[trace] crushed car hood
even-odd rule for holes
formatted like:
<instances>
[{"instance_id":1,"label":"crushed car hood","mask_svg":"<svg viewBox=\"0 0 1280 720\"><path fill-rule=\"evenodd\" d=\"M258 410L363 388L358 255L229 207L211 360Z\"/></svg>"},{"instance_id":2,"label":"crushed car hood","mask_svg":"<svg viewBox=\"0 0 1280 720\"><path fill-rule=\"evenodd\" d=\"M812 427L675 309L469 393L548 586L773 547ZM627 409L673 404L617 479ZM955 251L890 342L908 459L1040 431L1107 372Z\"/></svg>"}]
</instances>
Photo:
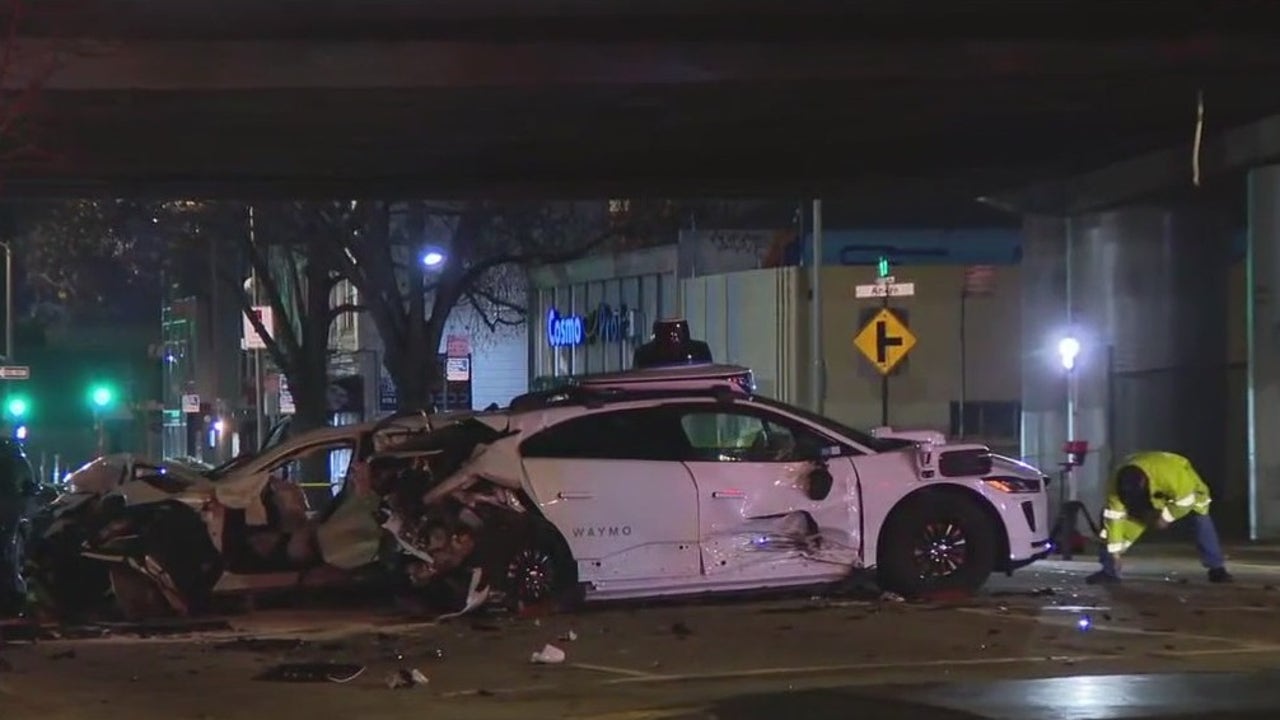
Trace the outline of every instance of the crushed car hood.
<instances>
[{"instance_id":1,"label":"crushed car hood","mask_svg":"<svg viewBox=\"0 0 1280 720\"><path fill-rule=\"evenodd\" d=\"M101 495L115 492L124 495L130 504L168 497L189 491L198 491L212 487L209 479L192 467L184 463L163 461L157 462L143 460L132 454L124 453L99 457L69 474L66 479L70 492L78 494Z\"/></svg>"}]
</instances>

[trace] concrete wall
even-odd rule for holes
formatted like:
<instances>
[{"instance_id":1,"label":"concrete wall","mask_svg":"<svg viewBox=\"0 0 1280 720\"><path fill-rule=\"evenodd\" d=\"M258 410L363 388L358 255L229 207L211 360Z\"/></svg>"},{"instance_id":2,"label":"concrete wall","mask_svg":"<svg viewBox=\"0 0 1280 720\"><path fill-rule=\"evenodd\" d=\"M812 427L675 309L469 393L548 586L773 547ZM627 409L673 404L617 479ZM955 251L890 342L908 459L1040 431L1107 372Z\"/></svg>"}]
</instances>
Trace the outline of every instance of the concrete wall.
<instances>
[{"instance_id":1,"label":"concrete wall","mask_svg":"<svg viewBox=\"0 0 1280 720\"><path fill-rule=\"evenodd\" d=\"M797 267L748 271L687 279L681 283L682 310L694 336L707 342L714 358L751 367L758 392L786 402L804 405L807 399L808 315L807 278Z\"/></svg>"},{"instance_id":2,"label":"concrete wall","mask_svg":"<svg viewBox=\"0 0 1280 720\"><path fill-rule=\"evenodd\" d=\"M895 273L897 281L915 283L915 297L893 299L891 307L905 309L908 324L917 341L902 370L889 379L890 425L950 430L950 403L961 399L960 300L965 268L957 266L917 266ZM853 345L862 309L877 306L878 301L854 300L854 285L874 282L874 269L865 267L829 267L823 269L823 323L826 369L825 413L854 426L870 427L881 423L880 376L874 372ZM1017 266L994 267L995 279L992 296L965 300L966 401L1019 402L1021 393L1017 380L1020 364L1020 278Z\"/></svg>"},{"instance_id":3,"label":"concrete wall","mask_svg":"<svg viewBox=\"0 0 1280 720\"><path fill-rule=\"evenodd\" d=\"M1224 491L1216 497L1214 513L1224 534L1242 537L1246 534L1248 510L1247 454L1248 450L1247 399L1247 335L1245 262L1233 262L1228 271L1226 327L1227 333L1227 392L1225 432L1225 464L1221 469L1206 468L1202 471L1207 475L1216 472L1222 473Z\"/></svg>"},{"instance_id":4,"label":"concrete wall","mask_svg":"<svg viewBox=\"0 0 1280 720\"><path fill-rule=\"evenodd\" d=\"M808 272L802 268L778 268L683 280L684 307L694 336L708 341L718 361L748 365L755 371L759 392L790 402L807 406L809 369ZM892 306L905 311L909 326L919 340L902 369L890 379L890 422L895 426L936 429L945 433L951 429L951 403L961 398L960 296L964 281L964 267L917 265L897 279L916 283L916 297L895 299ZM855 301L854 286L873 282L874 270L864 267L825 267L822 275L825 378L824 414L854 426L869 427L881 424L880 378L853 345L865 309L878 307L878 301ZM967 401L1019 402L1020 333L1019 276L1017 267L997 267L993 296L966 300ZM1013 421L1014 434L999 439L1002 450L1016 451L1016 425Z\"/></svg>"}]
</instances>

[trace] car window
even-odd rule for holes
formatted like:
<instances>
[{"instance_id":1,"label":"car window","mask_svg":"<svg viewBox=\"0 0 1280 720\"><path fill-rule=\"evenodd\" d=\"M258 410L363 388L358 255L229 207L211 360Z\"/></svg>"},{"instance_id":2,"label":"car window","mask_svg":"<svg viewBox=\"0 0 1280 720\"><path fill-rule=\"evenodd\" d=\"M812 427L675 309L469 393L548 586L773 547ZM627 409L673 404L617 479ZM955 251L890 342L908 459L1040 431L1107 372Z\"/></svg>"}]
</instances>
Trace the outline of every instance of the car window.
<instances>
[{"instance_id":1,"label":"car window","mask_svg":"<svg viewBox=\"0 0 1280 720\"><path fill-rule=\"evenodd\" d=\"M831 442L801 424L758 413L718 409L691 409L680 412L679 425L691 450L689 458L696 461L731 462L793 462L815 458Z\"/></svg>"},{"instance_id":2,"label":"car window","mask_svg":"<svg viewBox=\"0 0 1280 720\"><path fill-rule=\"evenodd\" d=\"M557 424L531 437L522 444L520 450L523 457L538 458L612 459L627 460L679 461L687 451L688 445L673 416L659 408L639 408L600 412L579 416Z\"/></svg>"},{"instance_id":3,"label":"car window","mask_svg":"<svg viewBox=\"0 0 1280 720\"><path fill-rule=\"evenodd\" d=\"M325 491L335 494L341 489L349 470L353 454L354 444L348 440L343 442L314 445L302 448L275 463L269 470L271 477L297 483L306 490Z\"/></svg>"}]
</instances>

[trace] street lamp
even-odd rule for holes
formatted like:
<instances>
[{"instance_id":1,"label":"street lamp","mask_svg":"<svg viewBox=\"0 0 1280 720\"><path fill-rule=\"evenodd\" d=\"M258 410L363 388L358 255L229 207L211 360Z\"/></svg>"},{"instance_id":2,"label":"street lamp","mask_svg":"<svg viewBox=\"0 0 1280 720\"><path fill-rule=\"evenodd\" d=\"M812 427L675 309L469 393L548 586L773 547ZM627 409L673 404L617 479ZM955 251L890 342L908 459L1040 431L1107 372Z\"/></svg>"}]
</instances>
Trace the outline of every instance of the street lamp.
<instances>
[{"instance_id":1,"label":"street lamp","mask_svg":"<svg viewBox=\"0 0 1280 720\"><path fill-rule=\"evenodd\" d=\"M3 249L5 261L4 265L5 281L5 339L4 356L6 363L12 364L14 360L13 294L12 252L11 245L7 242L0 241L0 245Z\"/></svg>"},{"instance_id":2,"label":"street lamp","mask_svg":"<svg viewBox=\"0 0 1280 720\"><path fill-rule=\"evenodd\" d=\"M1058 351L1062 366L1066 371L1070 372L1074 369L1076 361L1081 349L1079 341L1073 337L1069 336L1061 339L1058 344Z\"/></svg>"},{"instance_id":3,"label":"street lamp","mask_svg":"<svg viewBox=\"0 0 1280 720\"><path fill-rule=\"evenodd\" d=\"M424 252L421 258L422 265L427 268L433 269L438 267L445 262L446 256L442 250L435 248L427 248Z\"/></svg>"}]
</instances>

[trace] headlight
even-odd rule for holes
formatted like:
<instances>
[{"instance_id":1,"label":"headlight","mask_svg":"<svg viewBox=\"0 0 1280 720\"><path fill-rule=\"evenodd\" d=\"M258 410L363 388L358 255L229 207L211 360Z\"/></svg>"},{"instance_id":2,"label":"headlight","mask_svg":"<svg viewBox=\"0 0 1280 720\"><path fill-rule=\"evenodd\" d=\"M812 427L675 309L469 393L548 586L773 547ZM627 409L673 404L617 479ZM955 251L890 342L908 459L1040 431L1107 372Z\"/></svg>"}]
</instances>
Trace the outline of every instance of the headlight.
<instances>
[{"instance_id":1,"label":"headlight","mask_svg":"<svg viewBox=\"0 0 1280 720\"><path fill-rule=\"evenodd\" d=\"M1043 486L1041 479L1031 479L1005 476L986 477L983 481L993 488L1006 493L1016 494L1037 493L1041 491Z\"/></svg>"}]
</instances>

